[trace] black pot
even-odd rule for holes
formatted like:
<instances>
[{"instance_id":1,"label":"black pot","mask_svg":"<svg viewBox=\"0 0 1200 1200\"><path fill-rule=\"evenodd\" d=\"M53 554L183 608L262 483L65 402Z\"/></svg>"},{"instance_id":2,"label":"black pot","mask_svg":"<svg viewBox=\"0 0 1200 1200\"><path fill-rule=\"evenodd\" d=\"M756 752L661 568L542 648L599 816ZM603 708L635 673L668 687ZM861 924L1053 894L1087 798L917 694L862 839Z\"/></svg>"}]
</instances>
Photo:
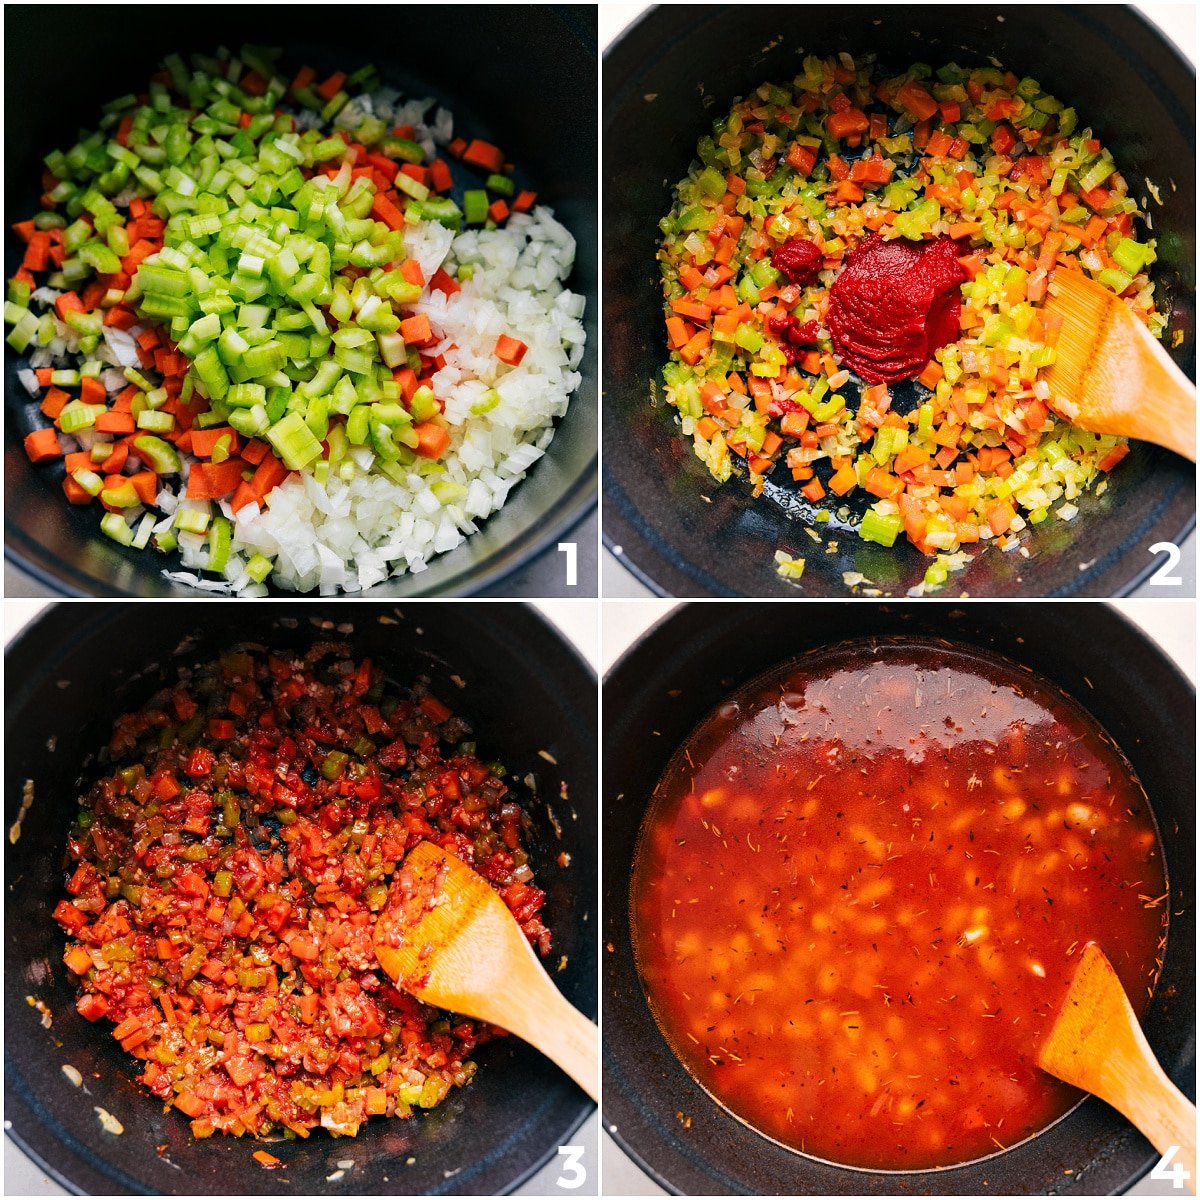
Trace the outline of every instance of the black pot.
<instances>
[{"instance_id":1,"label":"black pot","mask_svg":"<svg viewBox=\"0 0 1200 1200\"><path fill-rule=\"evenodd\" d=\"M103 1022L94 1027L74 1011L75 987L62 963L64 939L49 914L63 892L65 838L85 783L96 776L89 754L107 741L113 719L145 702L182 661L201 662L241 639L288 647L341 635L403 683L422 674L475 729L483 758L502 758L516 779L536 775L538 800L525 802L537 832L534 854L558 957L568 962L553 978L569 1000L591 1017L596 1013L595 678L564 638L532 609L519 604L407 604L403 609L294 604L256 606L234 624L223 606L99 604L52 606L16 638L6 651L6 829L16 820L25 781L32 779L36 793L16 843L6 843L5 982L5 1115L11 1137L56 1181L78 1194L492 1194L516 1188L566 1143L594 1106L570 1080L532 1048L509 1037L481 1049L477 1079L432 1111L407 1120L369 1121L355 1139L334 1139L324 1134L268 1146L285 1164L268 1172L251 1158L252 1141L219 1136L197 1143L181 1113L167 1112L133 1082L137 1061L122 1051ZM102 1132L95 1104L123 1121L122 1137ZM54 1025L44 1030L26 995L47 1004ZM74 1087L60 1069L66 1063L83 1073L87 1093ZM338 1181L327 1180L347 1158L356 1164ZM315 628L322 621L354 628L345 634ZM567 869L554 862L564 849L571 857Z\"/></svg>"},{"instance_id":2,"label":"black pot","mask_svg":"<svg viewBox=\"0 0 1200 1200\"><path fill-rule=\"evenodd\" d=\"M743 484L716 485L682 436L666 402L650 407L650 390L667 358L656 250L659 220L671 209L673 184L686 175L698 139L733 101L768 80L787 81L799 67L797 54L874 53L898 71L917 61L974 65L994 59L1020 75L1031 75L1076 110L1111 150L1139 199L1148 178L1162 189L1163 207L1150 202L1160 252L1155 276L1185 340L1171 355L1195 377L1195 75L1170 42L1130 6L880 6L868 13L852 6L671 5L654 8L609 48L604 58L604 360L603 471L605 540L643 582L662 595L846 596L842 572L860 571L888 595L901 595L921 580L927 560L908 544L887 550L842 533L832 555L810 542L794 492L754 502ZM1195 467L1168 452L1141 443L1111 476L1105 496L1088 495L1073 522L1047 521L1022 536L1033 557L990 551L952 578L948 588L975 596L1121 595L1133 590L1161 560L1148 551L1158 541L1180 542L1195 523ZM772 556L779 549L807 555L807 570L799 587L777 577Z\"/></svg>"},{"instance_id":3,"label":"black pot","mask_svg":"<svg viewBox=\"0 0 1200 1200\"><path fill-rule=\"evenodd\" d=\"M282 47L285 67L311 63L321 73L375 63L386 83L413 97L433 96L454 113L457 130L498 143L519 167L517 181L537 191L577 240L577 265L567 285L587 298L588 348L580 369L583 379L547 453L500 511L454 551L434 559L427 571L386 581L367 593L374 598L472 594L503 578L548 548L595 506L597 429L596 13L594 7L525 5L345 7L317 30L267 6L213 6L198 27L186 7L164 7L152 22L128 21L120 8L107 5L51 8L17 5L6 16L5 101L15 118L6 129L7 185L5 206L11 221L38 212L43 156L55 147L69 148L82 128L93 128L101 105L132 86L143 86L166 54L238 50L244 42ZM161 570L179 560L122 548L100 532L96 507L72 508L61 494L62 465L32 467L22 450L22 439L35 425L36 407L15 375L22 357L6 350L5 553L54 594L198 597L198 592L162 579ZM6 275L19 266L23 248L11 232L6 237ZM37 67L43 47L57 44L54 77ZM66 20L72 36L59 36Z\"/></svg>"},{"instance_id":4,"label":"black pot","mask_svg":"<svg viewBox=\"0 0 1200 1200\"><path fill-rule=\"evenodd\" d=\"M1195 1096L1195 696L1193 687L1155 644L1111 608L1099 605L806 604L801 621L792 607L771 604L693 605L678 608L646 633L614 666L604 682L604 934L603 1013L604 1121L624 1150L663 1187L677 1194L848 1195L1090 1195L1120 1193L1148 1171L1159 1156L1122 1116L1089 1096L1057 1123L1026 1143L972 1164L934 1171L872 1172L823 1163L774 1143L734 1118L700 1087L676 1059L650 1012L636 969L630 937L629 883L636 840L648 801L671 755L696 725L735 688L788 658L841 640L896 634L922 635L986 649L1031 669L1067 691L1095 717L1122 748L1145 786L1162 835L1171 894L1170 923L1163 973L1143 1027L1166 1073L1190 1096ZM692 1117L686 1129L677 1113Z\"/></svg>"}]
</instances>

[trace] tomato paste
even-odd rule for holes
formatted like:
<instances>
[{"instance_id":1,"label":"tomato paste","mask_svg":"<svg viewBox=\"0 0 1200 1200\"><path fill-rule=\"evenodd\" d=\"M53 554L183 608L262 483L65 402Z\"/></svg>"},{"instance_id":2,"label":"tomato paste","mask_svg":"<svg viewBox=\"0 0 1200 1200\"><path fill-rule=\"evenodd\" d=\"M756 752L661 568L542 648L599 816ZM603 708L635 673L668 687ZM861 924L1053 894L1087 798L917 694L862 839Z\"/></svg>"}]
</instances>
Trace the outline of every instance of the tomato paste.
<instances>
[{"instance_id":1,"label":"tomato paste","mask_svg":"<svg viewBox=\"0 0 1200 1200\"><path fill-rule=\"evenodd\" d=\"M824 249L814 242L801 239L784 242L771 253L771 264L793 284L804 286L814 282L822 269L824 260Z\"/></svg>"},{"instance_id":2,"label":"tomato paste","mask_svg":"<svg viewBox=\"0 0 1200 1200\"><path fill-rule=\"evenodd\" d=\"M968 277L958 260L954 241L947 236L919 243L903 238L887 241L875 233L848 255L844 268L831 288L827 323L840 361L869 384L893 382L918 375L937 349L959 338L960 285Z\"/></svg>"}]
</instances>

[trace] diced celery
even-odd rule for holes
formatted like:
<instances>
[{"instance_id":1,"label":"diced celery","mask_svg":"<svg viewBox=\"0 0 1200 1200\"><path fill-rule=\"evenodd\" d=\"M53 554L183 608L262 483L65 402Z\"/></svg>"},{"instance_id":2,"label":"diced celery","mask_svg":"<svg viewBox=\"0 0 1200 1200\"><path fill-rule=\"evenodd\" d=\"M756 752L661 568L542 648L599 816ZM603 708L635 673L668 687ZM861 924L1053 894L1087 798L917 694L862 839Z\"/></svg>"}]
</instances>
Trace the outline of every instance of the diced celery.
<instances>
[{"instance_id":1,"label":"diced celery","mask_svg":"<svg viewBox=\"0 0 1200 1200\"><path fill-rule=\"evenodd\" d=\"M208 535L209 539L209 553L207 569L213 572L223 572L228 564L230 558L232 545L232 526L230 521L221 515L213 519Z\"/></svg>"},{"instance_id":2,"label":"diced celery","mask_svg":"<svg viewBox=\"0 0 1200 1200\"><path fill-rule=\"evenodd\" d=\"M865 513L858 531L861 540L874 542L886 547L892 547L903 526L903 521L898 514L881 513L872 508Z\"/></svg>"},{"instance_id":3,"label":"diced celery","mask_svg":"<svg viewBox=\"0 0 1200 1200\"><path fill-rule=\"evenodd\" d=\"M267 438L289 470L302 470L310 463L321 457L322 449L320 441L314 436L299 413L291 412L267 431Z\"/></svg>"},{"instance_id":4,"label":"diced celery","mask_svg":"<svg viewBox=\"0 0 1200 1200\"><path fill-rule=\"evenodd\" d=\"M103 533L122 546L130 546L134 540L134 532L125 519L121 514L109 512L101 518L100 527Z\"/></svg>"}]
</instances>

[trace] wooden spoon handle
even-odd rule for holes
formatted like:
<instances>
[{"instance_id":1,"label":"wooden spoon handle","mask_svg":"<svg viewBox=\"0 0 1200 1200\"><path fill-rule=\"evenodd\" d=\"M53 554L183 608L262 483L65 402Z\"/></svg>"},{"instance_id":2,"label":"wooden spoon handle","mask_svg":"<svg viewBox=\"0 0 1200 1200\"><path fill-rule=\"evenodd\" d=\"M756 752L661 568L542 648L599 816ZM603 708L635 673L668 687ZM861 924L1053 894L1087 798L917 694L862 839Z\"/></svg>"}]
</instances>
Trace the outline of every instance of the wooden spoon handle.
<instances>
[{"instance_id":1,"label":"wooden spoon handle","mask_svg":"<svg viewBox=\"0 0 1200 1200\"><path fill-rule=\"evenodd\" d=\"M1137 436L1163 446L1195 462L1197 457L1196 434L1197 415L1195 387L1152 335L1139 324L1138 328L1148 348L1148 355L1143 364L1140 392L1137 402Z\"/></svg>"},{"instance_id":2,"label":"wooden spoon handle","mask_svg":"<svg viewBox=\"0 0 1200 1200\"><path fill-rule=\"evenodd\" d=\"M508 1012L502 1026L531 1044L568 1074L593 1100L598 1101L599 1083L599 1038L597 1026L571 1005L562 995L539 964L536 975L529 973L510 991L506 1006Z\"/></svg>"},{"instance_id":3,"label":"wooden spoon handle","mask_svg":"<svg viewBox=\"0 0 1200 1200\"><path fill-rule=\"evenodd\" d=\"M1197 1145L1196 1108L1173 1083L1156 1059L1140 1027L1131 1020L1133 1037L1114 1042L1111 1056L1105 1064L1103 1083L1093 1090L1130 1120L1162 1155L1172 1146L1179 1147L1173 1161L1179 1163L1189 1172L1187 1187L1195 1194Z\"/></svg>"},{"instance_id":4,"label":"wooden spoon handle","mask_svg":"<svg viewBox=\"0 0 1200 1200\"><path fill-rule=\"evenodd\" d=\"M1123 1111L1162 1155L1171 1146L1179 1147L1172 1161L1184 1167L1188 1171L1187 1187L1194 1195L1196 1190L1196 1108L1166 1076L1155 1078L1141 1089L1126 1096Z\"/></svg>"}]
</instances>

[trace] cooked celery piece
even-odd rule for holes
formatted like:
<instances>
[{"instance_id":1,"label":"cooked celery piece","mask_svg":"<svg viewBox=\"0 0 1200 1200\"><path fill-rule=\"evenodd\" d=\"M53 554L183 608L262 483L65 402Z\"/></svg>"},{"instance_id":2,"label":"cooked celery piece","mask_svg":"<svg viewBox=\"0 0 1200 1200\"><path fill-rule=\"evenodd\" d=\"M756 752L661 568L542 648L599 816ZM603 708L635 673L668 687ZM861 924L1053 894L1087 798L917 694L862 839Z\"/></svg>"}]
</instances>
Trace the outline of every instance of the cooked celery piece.
<instances>
[{"instance_id":1,"label":"cooked celery piece","mask_svg":"<svg viewBox=\"0 0 1200 1200\"><path fill-rule=\"evenodd\" d=\"M893 546L899 533L903 528L903 522L898 514L881 513L872 508L864 514L859 530L859 536L862 540L874 542L885 547Z\"/></svg>"},{"instance_id":2,"label":"cooked celery piece","mask_svg":"<svg viewBox=\"0 0 1200 1200\"><path fill-rule=\"evenodd\" d=\"M255 553L246 565L246 572L255 583L263 583L271 573L273 566L272 561L260 553Z\"/></svg>"},{"instance_id":3,"label":"cooked celery piece","mask_svg":"<svg viewBox=\"0 0 1200 1200\"><path fill-rule=\"evenodd\" d=\"M122 546L131 546L134 540L134 532L122 515L110 512L101 517L100 526L102 532Z\"/></svg>"},{"instance_id":4,"label":"cooked celery piece","mask_svg":"<svg viewBox=\"0 0 1200 1200\"><path fill-rule=\"evenodd\" d=\"M228 564L230 558L232 542L232 524L227 518L220 516L214 519L209 530L209 556L207 570L214 572L223 572Z\"/></svg>"},{"instance_id":5,"label":"cooked celery piece","mask_svg":"<svg viewBox=\"0 0 1200 1200\"><path fill-rule=\"evenodd\" d=\"M201 534L207 530L210 518L210 514L206 511L194 508L180 508L177 512L175 518L175 526L182 531L190 533Z\"/></svg>"}]
</instances>

